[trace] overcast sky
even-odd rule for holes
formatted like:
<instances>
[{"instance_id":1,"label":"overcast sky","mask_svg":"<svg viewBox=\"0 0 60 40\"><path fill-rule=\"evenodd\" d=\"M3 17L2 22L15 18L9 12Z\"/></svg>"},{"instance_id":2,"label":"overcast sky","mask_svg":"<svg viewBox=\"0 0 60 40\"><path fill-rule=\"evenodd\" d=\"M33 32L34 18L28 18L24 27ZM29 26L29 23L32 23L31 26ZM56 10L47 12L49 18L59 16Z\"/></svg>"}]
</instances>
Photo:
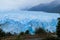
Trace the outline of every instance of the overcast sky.
<instances>
[{"instance_id":1,"label":"overcast sky","mask_svg":"<svg viewBox=\"0 0 60 40\"><path fill-rule=\"evenodd\" d=\"M31 7L37 5L41 3L48 3L54 0L0 0L0 11L4 11L13 10L22 9Z\"/></svg>"}]
</instances>

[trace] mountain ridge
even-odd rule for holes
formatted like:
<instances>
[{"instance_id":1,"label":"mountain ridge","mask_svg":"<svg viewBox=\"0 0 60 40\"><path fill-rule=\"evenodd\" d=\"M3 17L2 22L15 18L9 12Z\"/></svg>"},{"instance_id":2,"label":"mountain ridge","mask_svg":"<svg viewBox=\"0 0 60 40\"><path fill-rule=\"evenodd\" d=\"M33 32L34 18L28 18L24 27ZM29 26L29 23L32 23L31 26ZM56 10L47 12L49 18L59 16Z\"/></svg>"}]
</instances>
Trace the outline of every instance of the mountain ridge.
<instances>
[{"instance_id":1,"label":"mountain ridge","mask_svg":"<svg viewBox=\"0 0 60 40\"><path fill-rule=\"evenodd\" d=\"M59 9L60 11L60 1L58 0L57 2L56 0L52 2L47 4L40 4L29 9L27 10L30 11L41 11L53 13L60 13Z\"/></svg>"}]
</instances>

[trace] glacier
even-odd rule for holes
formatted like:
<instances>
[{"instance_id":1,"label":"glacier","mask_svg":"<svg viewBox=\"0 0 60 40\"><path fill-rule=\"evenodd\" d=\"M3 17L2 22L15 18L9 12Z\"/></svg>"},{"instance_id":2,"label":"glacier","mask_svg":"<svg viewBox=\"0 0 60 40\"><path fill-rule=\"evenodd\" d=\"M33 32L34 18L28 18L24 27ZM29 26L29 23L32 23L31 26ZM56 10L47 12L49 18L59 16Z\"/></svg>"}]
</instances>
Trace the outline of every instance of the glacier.
<instances>
[{"instance_id":1,"label":"glacier","mask_svg":"<svg viewBox=\"0 0 60 40\"><path fill-rule=\"evenodd\" d=\"M14 32L19 34L21 32L26 32L24 31L29 30L31 34L34 34L35 30L35 29L40 27L45 29L47 32L47 30L51 32L56 32L56 27L58 20L56 19L60 17L60 14L56 13L50 13L39 11L41 12L33 11L11 11L9 12L0 12L0 28L4 30L2 31L9 32L14 33Z\"/></svg>"}]
</instances>

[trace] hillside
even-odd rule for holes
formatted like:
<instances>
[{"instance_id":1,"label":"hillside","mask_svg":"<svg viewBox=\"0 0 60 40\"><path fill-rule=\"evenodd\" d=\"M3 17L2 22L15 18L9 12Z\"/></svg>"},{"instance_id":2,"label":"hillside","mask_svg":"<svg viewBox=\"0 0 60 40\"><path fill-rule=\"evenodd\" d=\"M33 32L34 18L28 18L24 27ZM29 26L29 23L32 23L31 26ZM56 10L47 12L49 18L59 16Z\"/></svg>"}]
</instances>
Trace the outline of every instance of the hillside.
<instances>
[{"instance_id":1,"label":"hillside","mask_svg":"<svg viewBox=\"0 0 60 40\"><path fill-rule=\"evenodd\" d=\"M30 8L30 9L27 10L31 11L41 11L53 13L60 13L60 2L59 4L60 0L54 0L53 2L44 4L40 4Z\"/></svg>"}]
</instances>

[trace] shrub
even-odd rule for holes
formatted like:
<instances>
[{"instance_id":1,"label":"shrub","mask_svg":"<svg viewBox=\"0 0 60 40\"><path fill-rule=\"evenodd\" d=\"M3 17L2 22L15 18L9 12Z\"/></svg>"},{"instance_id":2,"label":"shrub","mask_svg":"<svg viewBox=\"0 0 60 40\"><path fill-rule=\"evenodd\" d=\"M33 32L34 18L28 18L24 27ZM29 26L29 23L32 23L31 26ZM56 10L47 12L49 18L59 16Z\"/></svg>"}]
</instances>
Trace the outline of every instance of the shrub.
<instances>
[{"instance_id":1,"label":"shrub","mask_svg":"<svg viewBox=\"0 0 60 40\"><path fill-rule=\"evenodd\" d=\"M0 28L0 37L4 37L5 36L5 32Z\"/></svg>"},{"instance_id":2,"label":"shrub","mask_svg":"<svg viewBox=\"0 0 60 40\"><path fill-rule=\"evenodd\" d=\"M36 28L35 34L39 34L46 33L46 31L42 28L38 28L37 30Z\"/></svg>"},{"instance_id":3,"label":"shrub","mask_svg":"<svg viewBox=\"0 0 60 40\"><path fill-rule=\"evenodd\" d=\"M25 34L29 34L29 30L26 30Z\"/></svg>"},{"instance_id":4,"label":"shrub","mask_svg":"<svg viewBox=\"0 0 60 40\"><path fill-rule=\"evenodd\" d=\"M60 18L58 18L57 30L56 29L57 35L59 38L60 36Z\"/></svg>"}]
</instances>

